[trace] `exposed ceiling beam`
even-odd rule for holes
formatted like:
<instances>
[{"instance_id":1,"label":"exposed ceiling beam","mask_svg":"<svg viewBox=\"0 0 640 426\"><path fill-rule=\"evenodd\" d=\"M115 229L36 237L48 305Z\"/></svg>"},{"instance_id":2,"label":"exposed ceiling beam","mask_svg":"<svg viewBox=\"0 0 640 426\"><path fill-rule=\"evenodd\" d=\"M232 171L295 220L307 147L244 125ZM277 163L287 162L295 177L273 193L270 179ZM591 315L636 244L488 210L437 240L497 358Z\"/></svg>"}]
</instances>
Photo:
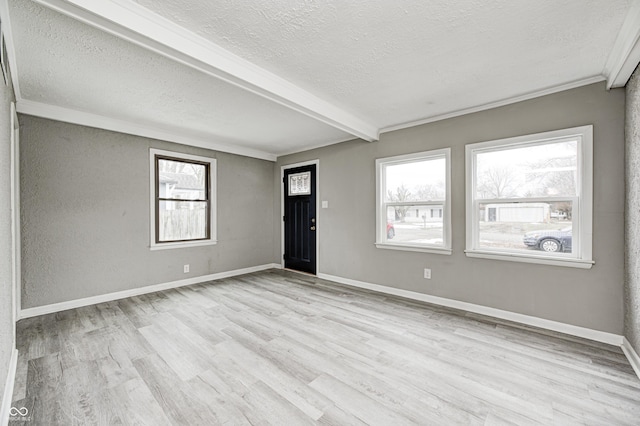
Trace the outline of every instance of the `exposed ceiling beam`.
<instances>
[{"instance_id":1,"label":"exposed ceiling beam","mask_svg":"<svg viewBox=\"0 0 640 426\"><path fill-rule=\"evenodd\" d=\"M330 103L276 75L242 58L129 0L34 0L38 3L85 23L201 71L217 78L311 117L324 123L362 139L369 141L378 141L378 128L353 114Z\"/></svg>"},{"instance_id":2,"label":"exposed ceiling beam","mask_svg":"<svg viewBox=\"0 0 640 426\"><path fill-rule=\"evenodd\" d=\"M628 12L625 20L619 32L604 69L603 72L607 79L607 89L625 86L628 80L634 71L640 61L640 0L634 0Z\"/></svg>"},{"instance_id":3,"label":"exposed ceiling beam","mask_svg":"<svg viewBox=\"0 0 640 426\"><path fill-rule=\"evenodd\" d=\"M186 135L182 129L163 128L157 125L149 126L142 124L62 107L23 99L17 101L16 108L18 113L69 123L155 139L183 144L234 154L272 161L276 161L277 157L275 154L241 146L230 141L220 140L216 141L209 137L205 138Z\"/></svg>"}]
</instances>

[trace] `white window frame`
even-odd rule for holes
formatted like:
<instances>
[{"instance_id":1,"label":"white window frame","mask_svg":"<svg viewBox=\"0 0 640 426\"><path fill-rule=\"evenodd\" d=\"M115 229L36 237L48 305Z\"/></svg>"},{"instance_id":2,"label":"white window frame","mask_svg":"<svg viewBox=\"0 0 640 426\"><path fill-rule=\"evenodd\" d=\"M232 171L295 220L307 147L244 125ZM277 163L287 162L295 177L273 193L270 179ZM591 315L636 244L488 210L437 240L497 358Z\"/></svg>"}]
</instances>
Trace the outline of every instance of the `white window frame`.
<instances>
[{"instance_id":1,"label":"white window frame","mask_svg":"<svg viewBox=\"0 0 640 426\"><path fill-rule=\"evenodd\" d=\"M452 240L451 235L451 148L444 148L428 151L377 159L376 160L376 248L409 251L449 255L452 253L451 244ZM383 171L387 166L436 159L445 158L445 201L407 201L405 205L418 206L443 206L443 245L421 244L402 242L394 242L386 240L387 204L398 204L385 202L386 175Z\"/></svg>"},{"instance_id":2,"label":"white window frame","mask_svg":"<svg viewBox=\"0 0 640 426\"><path fill-rule=\"evenodd\" d=\"M158 250L213 245L217 244L216 208L217 190L216 192L217 183L216 179L217 173L215 158L206 157L150 148L149 150L150 174L150 250ZM156 163L155 159L157 155L171 157L177 160L196 161L209 164L209 180L210 184L209 197L210 197L209 212L209 238L191 241L169 242L156 242L156 192L155 182L156 170L155 171Z\"/></svg>"},{"instance_id":3,"label":"white window frame","mask_svg":"<svg viewBox=\"0 0 640 426\"><path fill-rule=\"evenodd\" d=\"M466 145L466 255L470 257L541 264L589 269L594 263L592 259L592 238L593 192L593 125L587 125L578 127ZM517 198L494 200L476 199L476 157L478 153L514 148L518 146L538 145L575 137L578 141L577 150L578 197L572 198L574 212L572 225L573 231L572 254L547 254L533 251L529 252L479 248L479 213L478 203L502 202L547 201L553 197L541 197L537 200L532 198Z\"/></svg>"}]
</instances>

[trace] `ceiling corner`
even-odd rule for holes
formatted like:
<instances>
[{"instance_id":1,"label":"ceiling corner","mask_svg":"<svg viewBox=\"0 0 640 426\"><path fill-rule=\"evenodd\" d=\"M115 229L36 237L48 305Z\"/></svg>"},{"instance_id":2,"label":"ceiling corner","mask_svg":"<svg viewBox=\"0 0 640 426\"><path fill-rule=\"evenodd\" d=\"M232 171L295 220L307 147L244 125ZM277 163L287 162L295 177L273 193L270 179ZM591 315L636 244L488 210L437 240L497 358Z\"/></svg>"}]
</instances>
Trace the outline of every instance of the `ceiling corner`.
<instances>
[{"instance_id":1,"label":"ceiling corner","mask_svg":"<svg viewBox=\"0 0 640 426\"><path fill-rule=\"evenodd\" d=\"M15 45L13 37L13 33L11 23L11 18L9 12L8 2L6 1L0 1L0 20L2 28L1 29L3 35L8 59L9 67L14 93L17 101L21 100L22 98L18 76L18 70L16 56Z\"/></svg>"},{"instance_id":2,"label":"ceiling corner","mask_svg":"<svg viewBox=\"0 0 640 426\"><path fill-rule=\"evenodd\" d=\"M625 85L640 61L640 1L634 0L622 26L607 60L603 73L607 80L607 89L626 86Z\"/></svg>"}]
</instances>

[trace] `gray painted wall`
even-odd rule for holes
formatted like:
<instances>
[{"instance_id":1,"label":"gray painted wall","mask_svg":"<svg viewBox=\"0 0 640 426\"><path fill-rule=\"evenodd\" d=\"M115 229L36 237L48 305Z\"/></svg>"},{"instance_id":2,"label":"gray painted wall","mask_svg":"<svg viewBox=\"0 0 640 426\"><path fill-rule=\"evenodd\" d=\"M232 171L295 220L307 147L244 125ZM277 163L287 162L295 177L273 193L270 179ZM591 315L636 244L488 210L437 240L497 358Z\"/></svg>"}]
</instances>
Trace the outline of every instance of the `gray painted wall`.
<instances>
[{"instance_id":1,"label":"gray painted wall","mask_svg":"<svg viewBox=\"0 0 640 426\"><path fill-rule=\"evenodd\" d=\"M133 136L21 115L21 189L23 308L29 308L242 268L274 263L273 205L274 189L272 184L274 164L270 162ZM154 251L149 250L149 147L217 158L217 213L218 245ZM183 264L190 264L190 273L183 274Z\"/></svg>"},{"instance_id":2,"label":"gray painted wall","mask_svg":"<svg viewBox=\"0 0 640 426\"><path fill-rule=\"evenodd\" d=\"M11 112L10 105L14 98L12 85L5 85L0 73L0 210L0 339L0 395L4 393L4 387L9 368L11 354L14 347L13 342L12 291L12 246L11 223ZM0 398L0 402L4 399Z\"/></svg>"},{"instance_id":3,"label":"gray painted wall","mask_svg":"<svg viewBox=\"0 0 640 426\"><path fill-rule=\"evenodd\" d=\"M640 72L637 68L626 87L627 102L626 117L626 216L625 220L626 224L625 290L625 310L624 333L636 352L640 354Z\"/></svg>"},{"instance_id":4,"label":"gray painted wall","mask_svg":"<svg viewBox=\"0 0 640 426\"><path fill-rule=\"evenodd\" d=\"M320 159L319 200L328 200L329 208L319 210L318 234L320 241L318 272L477 304L617 334L623 332L624 198L624 130L625 92L622 88L606 92L604 82L460 117L383 134L379 143L353 141L283 157L277 161L276 191L280 191L279 166L314 159ZM471 258L465 257L465 227L464 150L465 144L571 127L594 124L594 267L590 270ZM452 147L452 189L453 256L376 249L375 245L375 173L374 160L378 158L446 147ZM424 267L432 268L432 280L422 278ZM280 219L275 224L275 235L280 236ZM274 255L281 256L278 244ZM280 210L278 198L273 208Z\"/></svg>"}]
</instances>

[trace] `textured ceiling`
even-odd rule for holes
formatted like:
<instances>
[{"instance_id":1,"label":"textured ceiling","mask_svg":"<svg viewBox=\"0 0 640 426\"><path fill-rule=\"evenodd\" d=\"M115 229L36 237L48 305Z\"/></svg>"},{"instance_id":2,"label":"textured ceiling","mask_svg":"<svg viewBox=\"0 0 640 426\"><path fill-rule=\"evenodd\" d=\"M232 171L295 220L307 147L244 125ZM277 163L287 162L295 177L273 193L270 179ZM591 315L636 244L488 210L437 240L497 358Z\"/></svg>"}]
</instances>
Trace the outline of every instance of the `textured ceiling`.
<instances>
[{"instance_id":1,"label":"textured ceiling","mask_svg":"<svg viewBox=\"0 0 640 426\"><path fill-rule=\"evenodd\" d=\"M293 1L271 0L240 2L233 0L136 0L139 4L191 30L217 44L309 90L321 93L339 105L359 112L382 128L487 103L601 74L630 4L624 0L468 0L464 1L438 0L401 0L373 2L366 0Z\"/></svg>"},{"instance_id":2,"label":"textured ceiling","mask_svg":"<svg viewBox=\"0 0 640 426\"><path fill-rule=\"evenodd\" d=\"M150 125L159 125L174 128L188 136L214 139L219 142L233 143L268 152L283 152L295 150L301 145L312 145L348 139L349 135L291 110L159 55L33 3L22 1L10 1L14 38L18 48L16 52L22 96L26 99Z\"/></svg>"},{"instance_id":3,"label":"textured ceiling","mask_svg":"<svg viewBox=\"0 0 640 426\"><path fill-rule=\"evenodd\" d=\"M631 0L472 0L336 1L263 0L243 3L233 0L135 0L137 4L354 115L361 117L379 129L484 105L601 75L631 5ZM193 137L234 144L276 155L348 139L349 134L281 105L27 0L8 0L21 96L28 100L174 130Z\"/></svg>"}]
</instances>

